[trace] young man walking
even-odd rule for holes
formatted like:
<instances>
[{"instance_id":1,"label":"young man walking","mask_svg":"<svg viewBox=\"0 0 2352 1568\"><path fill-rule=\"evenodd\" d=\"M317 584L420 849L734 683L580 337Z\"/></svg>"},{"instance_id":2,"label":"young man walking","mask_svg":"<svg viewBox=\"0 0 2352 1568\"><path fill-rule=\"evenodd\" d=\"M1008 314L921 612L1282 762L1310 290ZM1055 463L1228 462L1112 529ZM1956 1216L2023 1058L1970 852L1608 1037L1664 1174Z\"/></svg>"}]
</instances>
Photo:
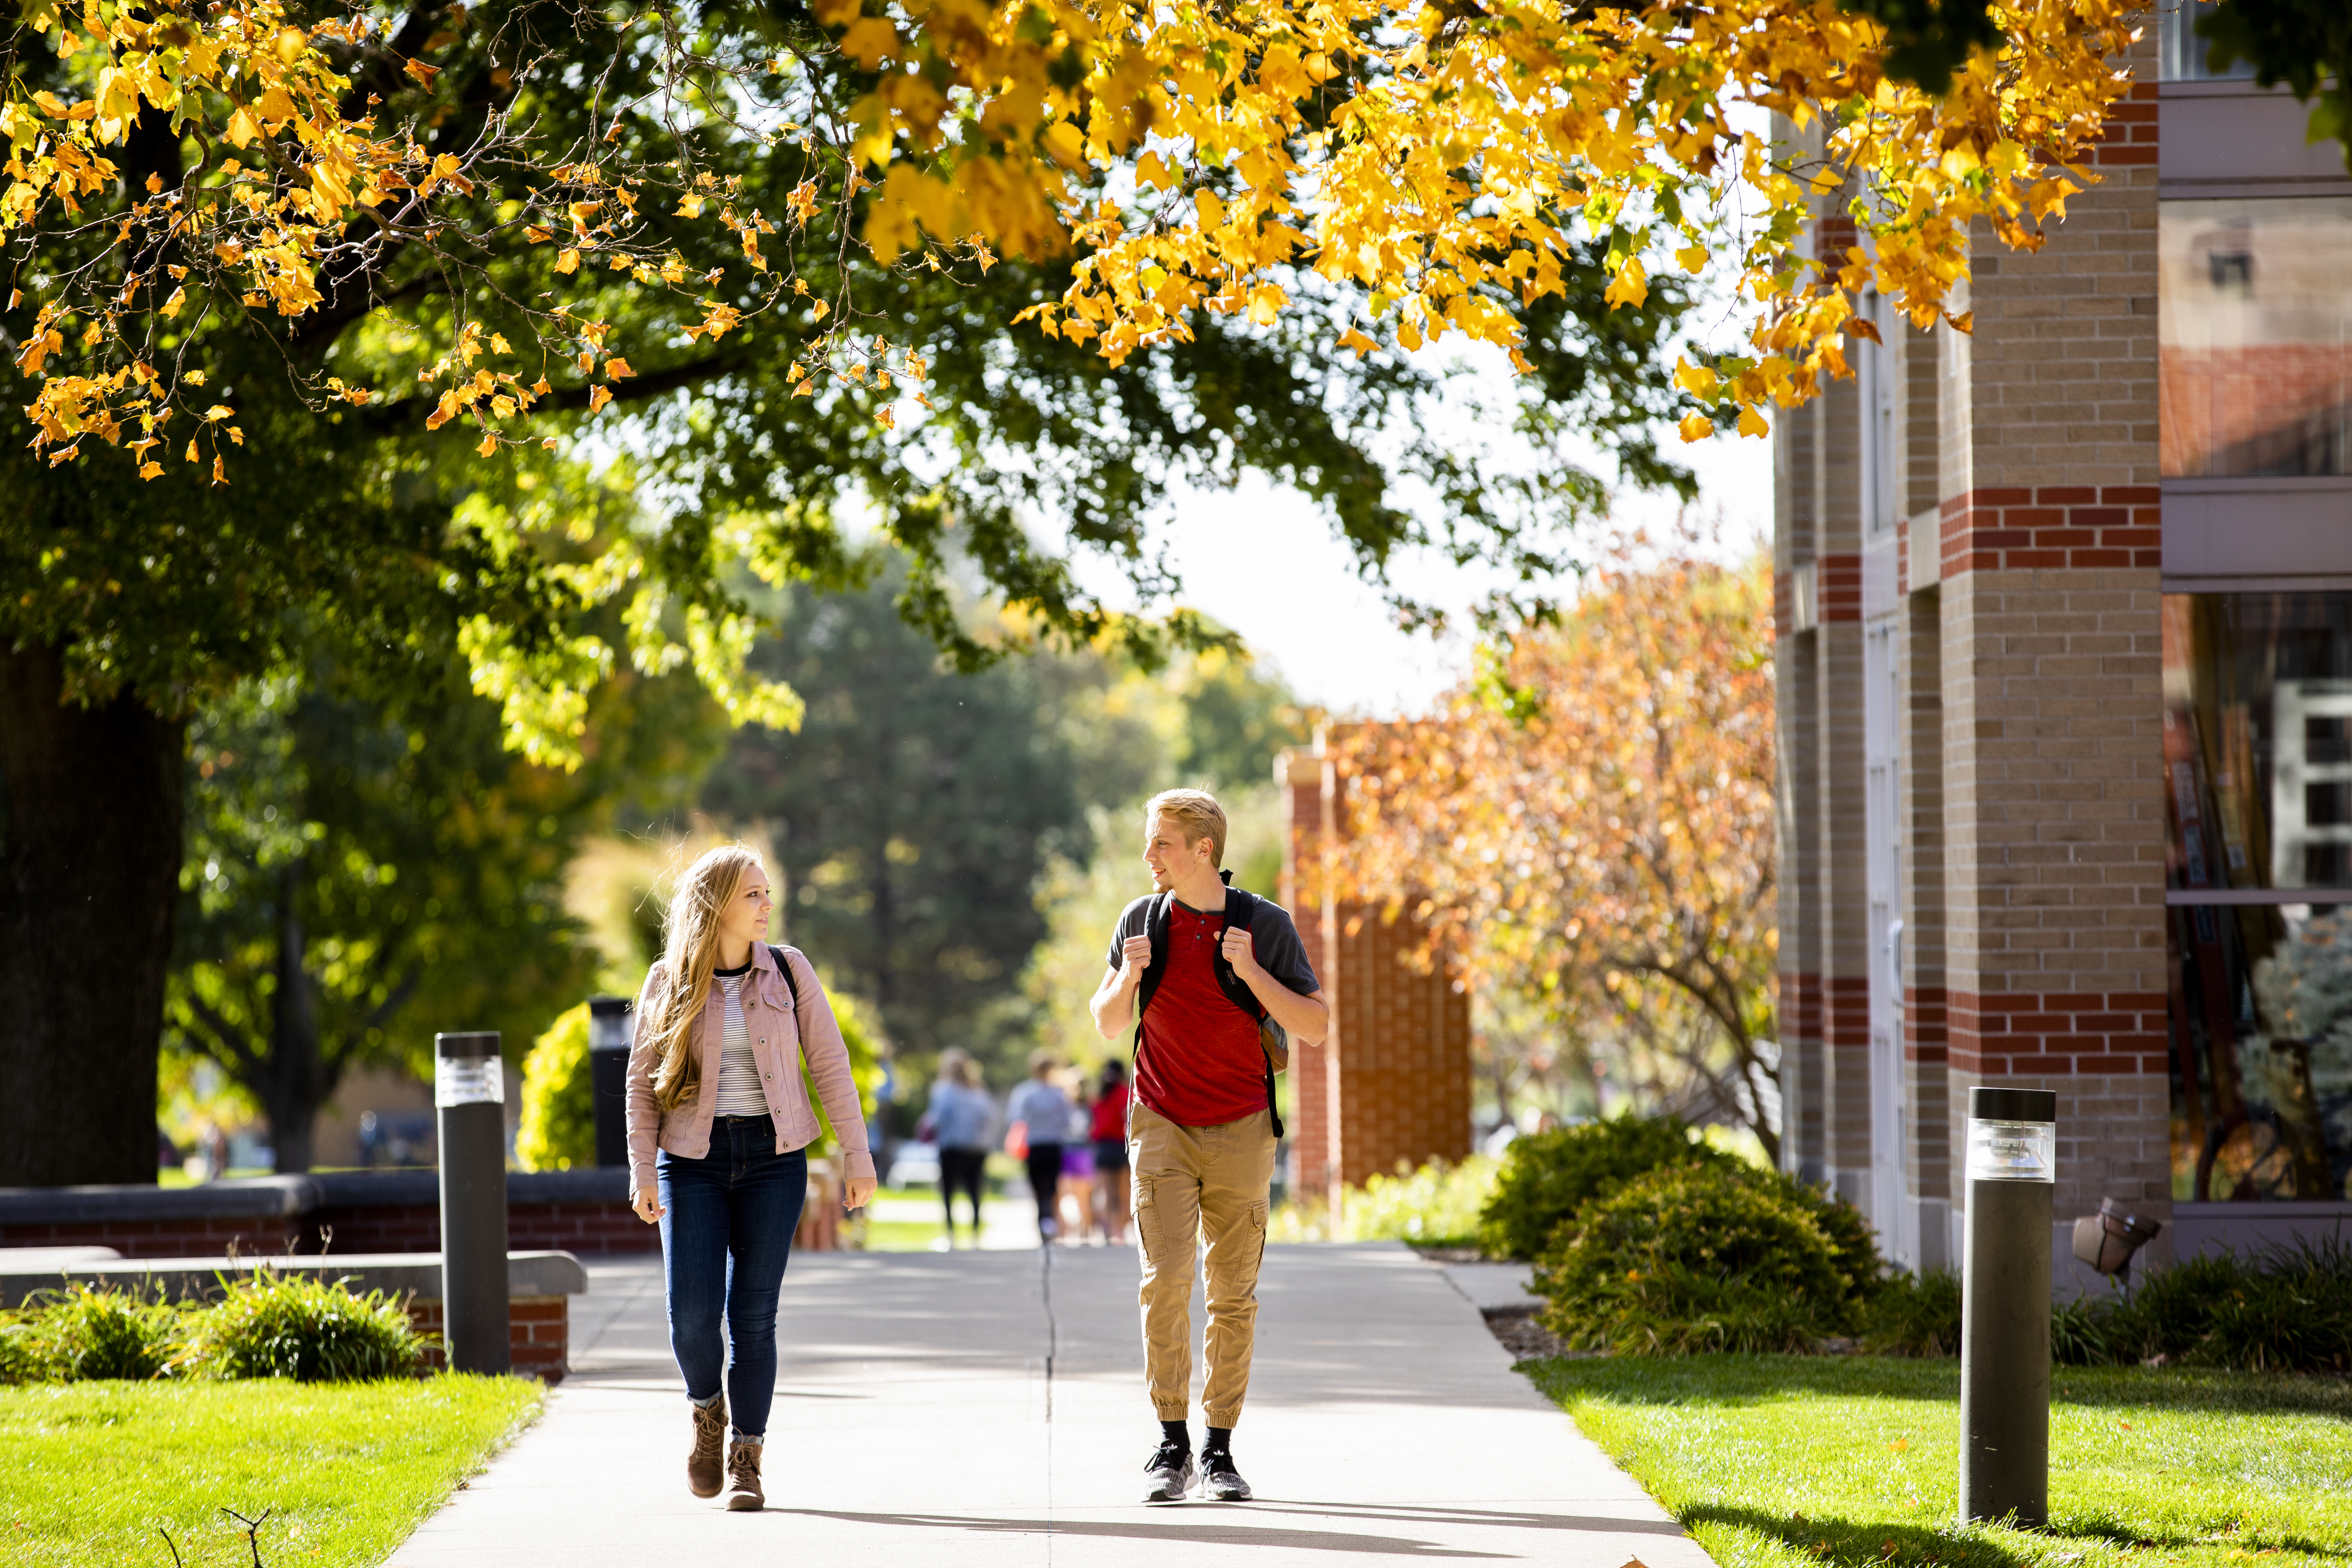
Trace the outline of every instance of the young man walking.
<instances>
[{"instance_id":1,"label":"young man walking","mask_svg":"<svg viewBox=\"0 0 2352 1568\"><path fill-rule=\"evenodd\" d=\"M1175 789L1154 797L1146 807L1144 856L1155 890L1127 907L1111 942L1107 973L1090 1005L1099 1033L1116 1039L1139 1022L1129 1134L1134 1218L1142 1264L1140 1300L1149 1391L1163 1437L1148 1462L1144 1501L1176 1501L1190 1491L1196 1473L1187 1425L1191 1375L1190 1299L1198 1242L1206 1238L1206 1436L1198 1465L1204 1497L1245 1501L1253 1494L1234 1465L1230 1440L1246 1393L1278 1122L1273 1106L1274 1074L1286 1064L1287 1040L1321 1041L1329 1018L1291 917L1276 904L1227 886L1231 874L1219 872L1228 828L1220 805L1206 792Z\"/></svg>"}]
</instances>

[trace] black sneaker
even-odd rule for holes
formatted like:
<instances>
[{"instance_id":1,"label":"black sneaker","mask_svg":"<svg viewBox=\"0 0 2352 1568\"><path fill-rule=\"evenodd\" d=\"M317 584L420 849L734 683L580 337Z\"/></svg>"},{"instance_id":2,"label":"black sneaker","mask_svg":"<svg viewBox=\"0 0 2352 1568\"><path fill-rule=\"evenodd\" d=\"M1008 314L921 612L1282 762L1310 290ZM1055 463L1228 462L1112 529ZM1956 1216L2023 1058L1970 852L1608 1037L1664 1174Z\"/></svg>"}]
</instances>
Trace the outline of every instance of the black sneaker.
<instances>
[{"instance_id":1,"label":"black sneaker","mask_svg":"<svg viewBox=\"0 0 2352 1568\"><path fill-rule=\"evenodd\" d=\"M1164 1440L1147 1461L1147 1483L1142 1500L1149 1502L1176 1501L1183 1499L1191 1489L1194 1478L1193 1459L1189 1448L1171 1440Z\"/></svg>"},{"instance_id":2,"label":"black sneaker","mask_svg":"<svg viewBox=\"0 0 2352 1568\"><path fill-rule=\"evenodd\" d=\"M1200 1463L1202 1473L1202 1491L1204 1497L1216 1501L1250 1501L1254 1494L1249 1485L1238 1473L1230 1450L1206 1449L1202 1454Z\"/></svg>"}]
</instances>

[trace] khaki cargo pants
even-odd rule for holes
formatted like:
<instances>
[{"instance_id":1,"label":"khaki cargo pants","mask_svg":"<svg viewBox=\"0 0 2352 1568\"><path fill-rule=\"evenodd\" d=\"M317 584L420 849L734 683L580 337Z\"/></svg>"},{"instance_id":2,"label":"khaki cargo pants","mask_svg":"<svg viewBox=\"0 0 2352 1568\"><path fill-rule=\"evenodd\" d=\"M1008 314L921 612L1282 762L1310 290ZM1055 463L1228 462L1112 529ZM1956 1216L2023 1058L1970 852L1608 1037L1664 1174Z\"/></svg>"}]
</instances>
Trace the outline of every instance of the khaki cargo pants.
<instances>
[{"instance_id":1,"label":"khaki cargo pants","mask_svg":"<svg viewBox=\"0 0 2352 1568\"><path fill-rule=\"evenodd\" d=\"M1184 1420L1189 1415L1192 1360L1190 1306L1197 1247L1205 1237L1206 1373L1204 1405L1208 1426L1235 1426L1245 1396L1257 1309L1255 1288L1264 1251L1276 1142L1266 1110L1231 1123L1198 1129L1176 1125L1138 1101L1131 1101L1129 1134L1135 1226L1142 1265L1140 1300L1148 1391L1160 1420Z\"/></svg>"}]
</instances>

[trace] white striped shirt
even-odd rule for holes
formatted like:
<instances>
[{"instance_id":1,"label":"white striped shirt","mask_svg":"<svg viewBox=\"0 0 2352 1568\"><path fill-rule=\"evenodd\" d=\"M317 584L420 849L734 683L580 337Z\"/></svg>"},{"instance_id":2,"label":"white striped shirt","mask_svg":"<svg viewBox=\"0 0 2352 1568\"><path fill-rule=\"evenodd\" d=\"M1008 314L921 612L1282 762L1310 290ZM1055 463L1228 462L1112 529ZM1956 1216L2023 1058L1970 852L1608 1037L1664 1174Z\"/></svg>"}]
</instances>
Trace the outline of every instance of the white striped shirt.
<instances>
[{"instance_id":1,"label":"white striped shirt","mask_svg":"<svg viewBox=\"0 0 2352 1568\"><path fill-rule=\"evenodd\" d=\"M761 1086L742 1005L742 988L749 976L749 969L744 973L713 976L722 990L723 1006L722 1058L715 1114L722 1116L759 1116L772 1113Z\"/></svg>"}]
</instances>

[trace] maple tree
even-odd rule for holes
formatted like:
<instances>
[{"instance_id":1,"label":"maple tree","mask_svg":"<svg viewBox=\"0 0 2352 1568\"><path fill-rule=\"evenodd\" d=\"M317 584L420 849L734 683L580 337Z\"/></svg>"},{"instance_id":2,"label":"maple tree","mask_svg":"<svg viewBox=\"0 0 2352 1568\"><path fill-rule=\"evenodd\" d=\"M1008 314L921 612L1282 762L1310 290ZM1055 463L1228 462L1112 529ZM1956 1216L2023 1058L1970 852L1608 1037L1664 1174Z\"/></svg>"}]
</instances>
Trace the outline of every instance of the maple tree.
<instances>
[{"instance_id":1,"label":"maple tree","mask_svg":"<svg viewBox=\"0 0 2352 1568\"><path fill-rule=\"evenodd\" d=\"M126 307L107 330L156 331L156 363L233 414L205 424L195 465L185 461L186 415L152 397L112 429L127 445L152 415L175 440L132 455L89 428L75 462L14 442L0 447L0 986L17 998L20 1027L1 1037L0 1138L14 1182L143 1180L151 1124L153 1051L182 868L183 762L190 717L243 682L330 665L372 697L438 692L450 667L497 706L506 745L548 767L595 762L591 695L616 668L692 673L732 722L789 721L799 697L745 662L760 618L746 574L830 591L858 586L870 568L841 520L873 524L908 566L899 609L969 668L1024 634L1151 646L1218 635L1181 612L1152 621L1107 610L1069 556L1103 555L1152 604L1173 591L1148 532L1173 483L1225 485L1254 470L1318 501L1372 579L1414 545L1514 563L1537 600L1605 486L1564 455L1532 476L1499 476L1423 426L1439 376L1403 361L1323 356L1315 323L1295 314L1268 330L1204 317L1197 334L1112 364L1085 346L1005 323L1068 285L1068 262L883 267L817 223L760 237L770 273L746 266L740 230L660 212L660 244L740 318L714 339L706 296L603 266L562 272L562 248L494 222L536 199L537 164L484 155L467 165L474 191L436 187L435 218L313 271L323 301L295 316L199 289L193 271L177 314ZM655 117L599 110L660 88L661 47L611 58L604 18L556 37L545 5L494 12L420 0L352 54L352 88L398 98L428 162L475 153L507 115L528 115L538 138L625 149L661 139ZM1589 245L1571 259L1570 293L1532 312L1522 423L1549 447L1564 426L1595 437L1635 480L1688 486L1651 432L1680 402L1660 363L1686 299L1663 288L1640 310L1609 309L1604 258ZM218 200L227 147L146 101L105 151L121 178L0 238L26 289L68 289L118 263L148 181ZM866 349L887 329L896 372L919 358L931 410L871 371L815 381L806 346L814 300L766 310L771 274L806 283ZM781 214L813 174L804 147L741 135L714 140L700 168L744 210ZM18 29L10 83L90 105L100 51ZM635 362L629 376L536 354L556 289ZM485 457L451 437L517 388L550 383L527 415L531 436ZM777 56L825 42L806 17L709 10L703 21ZM120 342L57 319L43 376L97 374ZM462 343L497 394L437 421L453 380L434 367ZM980 632L959 616L951 573L1007 608ZM524 73L504 51L528 27L570 55ZM0 325L16 356L41 303L32 292ZM221 458L226 484L142 479L141 466L205 477ZM428 89L397 64L422 49L441 64ZM280 224L298 220L289 185L269 185ZM1416 509L1395 482L1412 475L1439 504ZM761 70L763 90L788 94L802 79Z\"/></svg>"},{"instance_id":2,"label":"maple tree","mask_svg":"<svg viewBox=\"0 0 2352 1568\"><path fill-rule=\"evenodd\" d=\"M1497 988L1587 1045L1604 1040L1634 1076L1687 1114L1710 1111L1748 1125L1776 1158L1778 1140L1762 1112L1774 1070L1771 984L1776 965L1774 763L1769 569L1760 562L1733 568L1686 556L1601 572L1561 622L1489 645L1478 675L1427 718L1356 730L1342 749L1349 828L1333 870L1341 895L1413 913L1428 926L1426 959L1445 951L1472 984Z\"/></svg>"},{"instance_id":3,"label":"maple tree","mask_svg":"<svg viewBox=\"0 0 2352 1568\"><path fill-rule=\"evenodd\" d=\"M190 423L186 456L219 477L242 428L172 352L179 314L333 315L372 304L388 257L424 245L450 273L484 277L484 249L504 240L547 247L560 288L501 300L533 333L514 369L476 363L519 351L460 320L418 377L489 456L553 390L547 364L572 362L593 412L633 373L588 282L601 269L699 305L689 335L723 338L751 311L806 310L805 379L843 375L927 403L922 356L848 329L845 301L770 263L763 237L825 220L887 267L1076 253L1066 290L1022 314L1112 359L1192 333L1200 308L1266 324L1289 307L1325 310L1334 342L1360 353L1459 333L1517 351L1522 308L1559 292L1579 231L1605 241L1612 303L1639 304L1663 256L1696 272L1717 248L1734 256L1753 310L1748 353L1684 366L1684 388L1760 434L1765 405L1801 401L1843 363L1856 295L1874 285L1925 326L1966 269L1971 220L2026 247L2089 176L2077 161L2129 78L2109 63L2134 35L2123 0L2023 0L1990 10L2000 47L1973 49L1939 94L1887 74L1885 27L1826 0L1608 7L1272 0L1230 8L1098 0L915 0L891 8L820 0L837 46L650 8L620 16L553 4L299 16L279 0L226 0L206 7L37 0L13 36L0 129L12 146L0 225L37 299L18 368L37 378L36 443L64 462L90 437L125 446L151 478ZM709 149L740 140L800 148L808 172L772 212L751 202ZM564 67L563 32L608 53L583 117L549 123L532 78ZM1817 266L1795 247L1817 199L1843 189L1866 244ZM726 230L759 287L730 299L725 268L692 268L673 241L679 222ZM469 102L426 57L467 46L468 26L487 42L490 82ZM35 39L91 92L84 99L32 85L24 68ZM1801 134L1783 147L1731 121L1742 103L1789 116ZM198 166L138 169L140 138L197 145ZM363 404L384 391L313 370L311 395ZM125 213L81 208L126 175L146 191ZM486 210L478 189L514 170L529 186ZM1338 307L1299 283L1310 276L1363 291ZM474 132L456 144L422 133L456 111Z\"/></svg>"}]
</instances>

